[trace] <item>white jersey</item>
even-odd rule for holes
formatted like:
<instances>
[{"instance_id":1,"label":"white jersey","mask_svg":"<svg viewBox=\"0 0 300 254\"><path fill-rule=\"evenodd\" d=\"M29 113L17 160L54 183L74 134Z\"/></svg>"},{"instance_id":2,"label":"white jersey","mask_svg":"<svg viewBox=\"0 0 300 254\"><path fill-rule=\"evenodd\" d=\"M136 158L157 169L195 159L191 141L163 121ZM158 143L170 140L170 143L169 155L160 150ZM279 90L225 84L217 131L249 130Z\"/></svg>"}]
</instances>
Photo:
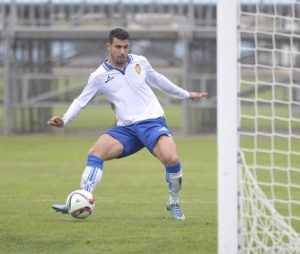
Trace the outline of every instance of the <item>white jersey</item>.
<instances>
[{"instance_id":1,"label":"white jersey","mask_svg":"<svg viewBox=\"0 0 300 254\"><path fill-rule=\"evenodd\" d=\"M164 112L158 100L150 86L156 88L170 96L180 99L185 99L189 97L189 92L175 85L165 77L155 71L145 57L131 54L128 54L128 64L122 69L118 69L105 62L98 67L90 76L88 82L82 92L72 103L63 117L64 125L66 125L77 116L86 105L96 96L104 96L113 106L117 120L117 125L126 125L143 120L157 118L163 116Z\"/></svg>"}]
</instances>

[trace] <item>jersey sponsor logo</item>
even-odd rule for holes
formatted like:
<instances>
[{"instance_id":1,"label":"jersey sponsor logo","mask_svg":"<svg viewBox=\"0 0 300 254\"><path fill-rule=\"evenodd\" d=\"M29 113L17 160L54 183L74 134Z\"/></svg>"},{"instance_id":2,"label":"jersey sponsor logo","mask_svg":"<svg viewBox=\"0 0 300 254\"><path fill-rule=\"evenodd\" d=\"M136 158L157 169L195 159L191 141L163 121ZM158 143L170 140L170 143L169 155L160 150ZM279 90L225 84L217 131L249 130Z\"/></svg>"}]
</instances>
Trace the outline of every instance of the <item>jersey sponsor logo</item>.
<instances>
[{"instance_id":1,"label":"jersey sponsor logo","mask_svg":"<svg viewBox=\"0 0 300 254\"><path fill-rule=\"evenodd\" d=\"M107 83L115 77L113 76L109 76L108 74L107 78L108 79L104 82Z\"/></svg>"},{"instance_id":2,"label":"jersey sponsor logo","mask_svg":"<svg viewBox=\"0 0 300 254\"><path fill-rule=\"evenodd\" d=\"M141 73L141 68L140 64L136 64L135 67L136 72L139 74Z\"/></svg>"}]
</instances>

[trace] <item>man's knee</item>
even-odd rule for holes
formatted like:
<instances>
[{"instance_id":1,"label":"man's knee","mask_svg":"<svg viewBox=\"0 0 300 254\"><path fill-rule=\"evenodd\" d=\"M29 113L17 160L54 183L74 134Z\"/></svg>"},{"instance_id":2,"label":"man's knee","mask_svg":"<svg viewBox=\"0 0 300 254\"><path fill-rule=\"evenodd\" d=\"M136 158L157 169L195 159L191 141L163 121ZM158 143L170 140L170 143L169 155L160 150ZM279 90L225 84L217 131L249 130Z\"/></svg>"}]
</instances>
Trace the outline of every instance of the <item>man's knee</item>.
<instances>
[{"instance_id":1,"label":"man's knee","mask_svg":"<svg viewBox=\"0 0 300 254\"><path fill-rule=\"evenodd\" d=\"M93 155L99 157L100 157L100 154L101 152L97 150L95 146L93 146L89 149L88 153L89 155Z\"/></svg>"},{"instance_id":2,"label":"man's knee","mask_svg":"<svg viewBox=\"0 0 300 254\"><path fill-rule=\"evenodd\" d=\"M179 158L177 154L176 153L172 153L170 154L165 154L162 159L163 159L163 163L166 165L175 165L179 163Z\"/></svg>"}]
</instances>

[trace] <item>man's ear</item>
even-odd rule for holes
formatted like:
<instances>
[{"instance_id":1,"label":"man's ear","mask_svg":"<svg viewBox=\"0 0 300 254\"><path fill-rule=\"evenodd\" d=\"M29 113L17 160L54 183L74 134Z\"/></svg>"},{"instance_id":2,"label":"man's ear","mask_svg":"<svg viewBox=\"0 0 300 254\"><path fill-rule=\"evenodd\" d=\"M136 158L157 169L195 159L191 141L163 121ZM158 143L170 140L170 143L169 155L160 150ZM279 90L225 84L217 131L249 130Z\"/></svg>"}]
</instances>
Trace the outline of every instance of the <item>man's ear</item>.
<instances>
[{"instance_id":1,"label":"man's ear","mask_svg":"<svg viewBox=\"0 0 300 254\"><path fill-rule=\"evenodd\" d=\"M106 44L106 48L109 50L111 46L111 44L107 42Z\"/></svg>"}]
</instances>

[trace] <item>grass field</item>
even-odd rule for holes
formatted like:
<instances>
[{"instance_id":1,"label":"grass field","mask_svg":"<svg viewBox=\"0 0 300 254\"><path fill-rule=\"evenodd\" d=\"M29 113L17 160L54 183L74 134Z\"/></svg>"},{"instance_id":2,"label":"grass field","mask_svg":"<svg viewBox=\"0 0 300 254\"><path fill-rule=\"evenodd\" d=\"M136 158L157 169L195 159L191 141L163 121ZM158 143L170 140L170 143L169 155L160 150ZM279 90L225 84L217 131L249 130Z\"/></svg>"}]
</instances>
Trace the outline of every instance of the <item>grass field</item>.
<instances>
[{"instance_id":1,"label":"grass field","mask_svg":"<svg viewBox=\"0 0 300 254\"><path fill-rule=\"evenodd\" d=\"M63 129L58 131L60 132L64 131L69 132L67 131L97 130L102 129L102 130L110 128L116 124L116 119L114 113L109 105L102 105L98 106L92 107L87 107L70 125ZM167 118L168 122L168 126L173 130L179 130L182 126L183 117L182 114L182 107L180 103L175 105L169 105L164 108L165 114ZM65 111L66 111L67 107L57 107L53 109L53 115L64 115ZM1 108L0 110L0 122L1 120Z\"/></svg>"},{"instance_id":2,"label":"grass field","mask_svg":"<svg viewBox=\"0 0 300 254\"><path fill-rule=\"evenodd\" d=\"M173 221L165 210L165 204L167 196L167 189L163 167L145 149L133 156L123 159L110 161L105 163L104 175L102 183L95 191L96 207L94 214L85 220L77 220L65 215L58 214L51 210L52 202L63 202L69 192L78 188L81 172L85 164L86 154L90 145L96 140L97 136L28 136L0 137L0 169L1 205L0 214L0 253L15 253L21 254L30 253L94 253L98 254L113 253L144 253L170 253L174 254L193 253L216 253L217 246L216 197L216 137L205 137L175 138L184 168L184 176L183 189L181 197L182 205L187 219L183 221Z\"/></svg>"}]
</instances>

